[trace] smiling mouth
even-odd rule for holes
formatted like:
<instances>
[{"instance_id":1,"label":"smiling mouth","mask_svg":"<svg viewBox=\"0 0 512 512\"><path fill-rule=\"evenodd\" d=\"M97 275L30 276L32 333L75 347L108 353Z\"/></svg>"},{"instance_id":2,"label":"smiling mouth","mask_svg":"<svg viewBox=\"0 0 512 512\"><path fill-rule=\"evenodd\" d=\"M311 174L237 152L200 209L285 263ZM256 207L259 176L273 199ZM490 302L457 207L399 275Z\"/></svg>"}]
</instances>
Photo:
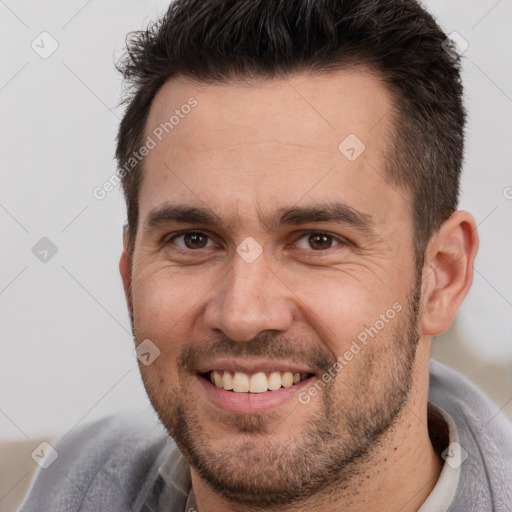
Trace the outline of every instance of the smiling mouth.
<instances>
[{"instance_id":1,"label":"smiling mouth","mask_svg":"<svg viewBox=\"0 0 512 512\"><path fill-rule=\"evenodd\" d=\"M274 371L251 373L236 372L225 370L213 370L208 372L198 374L219 388L236 393L261 393L291 387L314 375L311 373L286 372Z\"/></svg>"}]
</instances>

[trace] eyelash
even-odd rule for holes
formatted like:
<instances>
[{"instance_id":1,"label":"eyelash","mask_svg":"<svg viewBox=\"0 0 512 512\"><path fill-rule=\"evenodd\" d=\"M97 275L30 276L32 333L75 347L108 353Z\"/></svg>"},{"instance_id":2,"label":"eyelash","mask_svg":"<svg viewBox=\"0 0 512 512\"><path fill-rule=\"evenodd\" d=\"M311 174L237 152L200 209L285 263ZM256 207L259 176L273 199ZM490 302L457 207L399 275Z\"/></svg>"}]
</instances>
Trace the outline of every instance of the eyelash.
<instances>
[{"instance_id":1,"label":"eyelash","mask_svg":"<svg viewBox=\"0 0 512 512\"><path fill-rule=\"evenodd\" d=\"M298 251L306 251L312 253L316 253L319 255L340 246L348 246L353 245L348 240L342 237L331 234L328 232L313 230L307 230L301 232L294 242L295 243L307 236L314 235L325 235L331 238L337 244L326 249L315 250L313 249L305 249L299 248ZM213 241L212 237L202 231L192 230L185 230L176 233L165 239L164 243L166 246L178 238L188 235L198 234L199 235L206 236L209 240ZM189 253L190 252L198 251L205 248L195 249L190 249L178 246L175 246L181 251ZM213 247L205 247L210 250Z\"/></svg>"}]
</instances>

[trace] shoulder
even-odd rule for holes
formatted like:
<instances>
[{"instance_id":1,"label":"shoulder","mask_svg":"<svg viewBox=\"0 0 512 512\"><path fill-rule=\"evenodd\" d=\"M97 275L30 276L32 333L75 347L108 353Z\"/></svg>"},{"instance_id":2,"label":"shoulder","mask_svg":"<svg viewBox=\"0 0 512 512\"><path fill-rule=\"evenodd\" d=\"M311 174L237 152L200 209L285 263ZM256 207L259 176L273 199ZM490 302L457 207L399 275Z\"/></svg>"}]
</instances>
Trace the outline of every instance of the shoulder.
<instances>
[{"instance_id":1,"label":"shoulder","mask_svg":"<svg viewBox=\"0 0 512 512\"><path fill-rule=\"evenodd\" d=\"M496 511L506 511L512 502L512 423L502 410L474 384L456 371L432 359L430 365L430 380L429 399L449 414L455 423L458 433L463 456L461 467L463 477L459 483L458 495L474 503L491 504ZM482 506L473 510L482 510L486 508Z\"/></svg>"},{"instance_id":2,"label":"shoulder","mask_svg":"<svg viewBox=\"0 0 512 512\"><path fill-rule=\"evenodd\" d=\"M122 415L114 416L74 428L53 445L58 457L45 469L39 468L35 475L27 496L18 512L47 511L62 512L103 510L104 511L133 510L136 506L150 490L157 476L163 452L173 443L163 427L152 420L148 413L135 418Z\"/></svg>"},{"instance_id":3,"label":"shoulder","mask_svg":"<svg viewBox=\"0 0 512 512\"><path fill-rule=\"evenodd\" d=\"M435 360L430 360L430 378L429 399L449 413L452 417L464 420L475 429L474 433L484 436L491 433L502 435L509 440L510 449L512 449L512 423L500 408L470 380L453 369Z\"/></svg>"}]
</instances>

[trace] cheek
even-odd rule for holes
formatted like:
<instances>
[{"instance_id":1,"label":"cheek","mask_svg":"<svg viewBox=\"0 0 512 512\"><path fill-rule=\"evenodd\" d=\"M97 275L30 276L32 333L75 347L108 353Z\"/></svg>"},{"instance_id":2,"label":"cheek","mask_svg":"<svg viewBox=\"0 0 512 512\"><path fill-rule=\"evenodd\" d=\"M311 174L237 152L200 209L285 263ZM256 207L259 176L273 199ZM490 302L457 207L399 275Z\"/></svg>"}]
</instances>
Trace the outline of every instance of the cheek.
<instances>
[{"instance_id":1,"label":"cheek","mask_svg":"<svg viewBox=\"0 0 512 512\"><path fill-rule=\"evenodd\" d=\"M302 280L296 280L292 288L296 294L301 299L303 315L307 317L308 324L314 325L319 334L325 341L332 340L329 344L332 351L338 353L345 350L346 345L368 326L373 324L379 319L379 315L391 307L394 301L393 294L380 287L374 287L355 279L349 279L345 276L336 279L331 275L326 277L317 276L308 283L314 282L314 287Z\"/></svg>"},{"instance_id":2,"label":"cheek","mask_svg":"<svg viewBox=\"0 0 512 512\"><path fill-rule=\"evenodd\" d=\"M205 275L201 276L193 276L189 274L177 274L173 268L151 266L135 277L132 287L132 300L134 312L134 321L137 338L139 342L147 338L157 345L161 353L159 362L169 367L174 367L181 348L190 338L197 338L199 334L195 331L200 323L197 319L209 290L214 286Z\"/></svg>"},{"instance_id":3,"label":"cheek","mask_svg":"<svg viewBox=\"0 0 512 512\"><path fill-rule=\"evenodd\" d=\"M147 338L157 345L161 352L165 353L174 347L179 336L178 332L180 321L187 310L187 305L183 299L182 293L179 293L179 287L175 286L161 275L155 275L148 279L140 279L134 282L132 289L132 299L136 334L139 342Z\"/></svg>"},{"instance_id":4,"label":"cheek","mask_svg":"<svg viewBox=\"0 0 512 512\"><path fill-rule=\"evenodd\" d=\"M201 295L197 285L197 280L177 275L169 269L149 269L135 278L132 288L133 304L136 315L140 322L149 321L150 325L166 327L172 326L191 309Z\"/></svg>"}]
</instances>

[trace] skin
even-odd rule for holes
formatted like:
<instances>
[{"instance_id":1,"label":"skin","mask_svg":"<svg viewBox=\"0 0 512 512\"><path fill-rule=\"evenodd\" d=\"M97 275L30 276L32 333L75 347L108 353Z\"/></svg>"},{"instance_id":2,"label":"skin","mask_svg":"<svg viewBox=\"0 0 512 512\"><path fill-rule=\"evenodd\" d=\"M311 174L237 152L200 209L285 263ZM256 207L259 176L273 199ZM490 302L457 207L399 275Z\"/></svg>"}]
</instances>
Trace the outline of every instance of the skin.
<instances>
[{"instance_id":1,"label":"skin","mask_svg":"<svg viewBox=\"0 0 512 512\"><path fill-rule=\"evenodd\" d=\"M149 366L141 365L142 377L152 404L191 465L192 484L200 512L253 510L416 511L434 487L443 463L433 449L427 430L428 375L431 337L447 330L470 287L478 242L474 218L468 212L456 211L429 241L421 274L416 273L413 246L412 218L407 193L385 179L384 154L390 147L391 94L375 75L364 69L347 69L320 76L300 74L285 79L261 80L250 83L199 84L180 77L165 83L153 101L146 126L146 136L192 96L199 104L146 156L139 200L139 220L133 257L127 252L128 234L126 230L120 268L137 344L148 338L160 349L160 356ZM312 383L349 350L353 340L397 303L403 308L305 405L295 396L272 408L233 412L213 402L196 372L221 354L225 361L244 361L267 367L276 362L300 365L314 374ZM374 219L371 233L348 223L321 220L297 225L271 225L277 209L326 204L339 200ZM211 208L222 221L216 224L170 222L145 231L144 225L149 213L165 204ZM337 148L351 132L365 144L366 150L352 163ZM235 250L249 235L263 248L260 256L249 264ZM184 228L201 232L199 248L183 237L170 239ZM312 245L307 230L332 236Z\"/></svg>"}]
</instances>

